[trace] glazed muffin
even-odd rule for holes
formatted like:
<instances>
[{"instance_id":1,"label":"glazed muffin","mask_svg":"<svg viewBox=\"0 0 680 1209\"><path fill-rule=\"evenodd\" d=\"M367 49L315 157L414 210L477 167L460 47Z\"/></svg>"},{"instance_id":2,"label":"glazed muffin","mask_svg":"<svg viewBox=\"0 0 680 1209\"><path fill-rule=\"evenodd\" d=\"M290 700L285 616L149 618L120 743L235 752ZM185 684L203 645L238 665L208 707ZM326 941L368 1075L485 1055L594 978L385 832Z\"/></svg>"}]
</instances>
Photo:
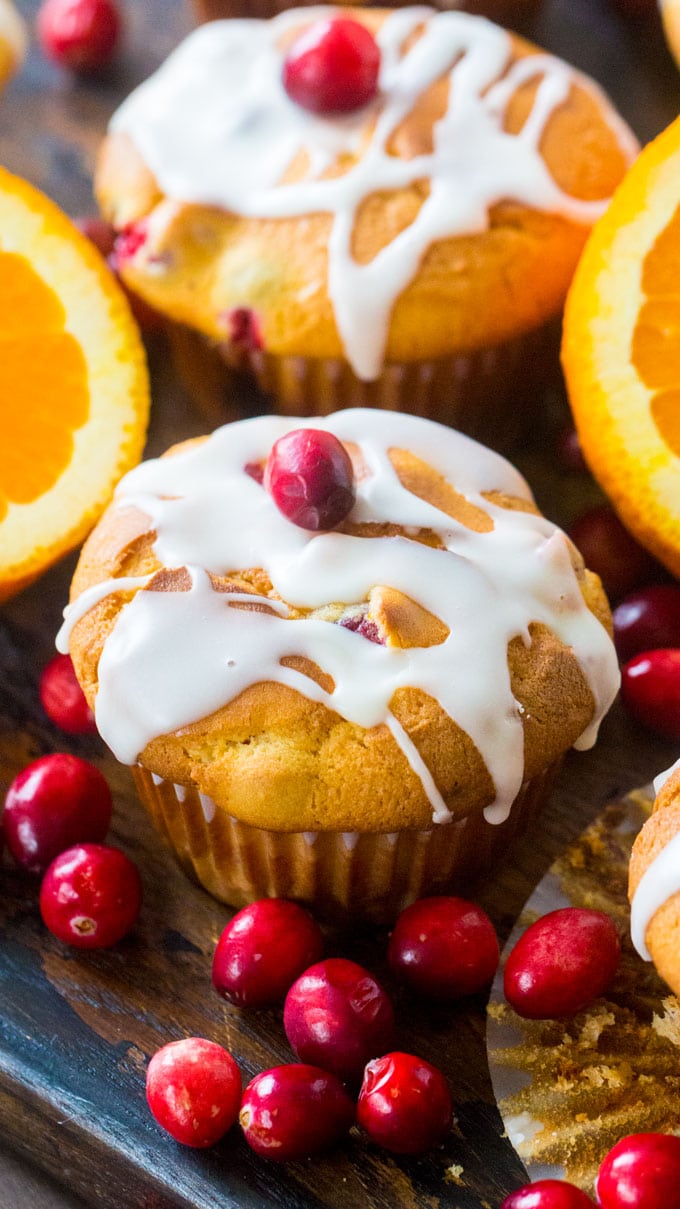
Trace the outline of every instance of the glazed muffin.
<instances>
[{"instance_id":1,"label":"glazed muffin","mask_svg":"<svg viewBox=\"0 0 680 1209\"><path fill-rule=\"evenodd\" d=\"M443 0L434 6L446 10L461 10L485 17L497 22L513 26L515 22L522 23L534 15L541 5L542 0ZM197 20L203 22L236 17L250 17L263 18L270 17L288 7L282 0L192 0L192 7ZM357 0L357 7L364 7L367 0Z\"/></svg>"},{"instance_id":2,"label":"glazed muffin","mask_svg":"<svg viewBox=\"0 0 680 1209\"><path fill-rule=\"evenodd\" d=\"M652 813L634 842L629 873L629 896L631 903L631 933L636 949L645 960L653 961L658 971L676 994L680 996L680 760L668 772L660 775L655 782L656 796Z\"/></svg>"},{"instance_id":3,"label":"glazed muffin","mask_svg":"<svg viewBox=\"0 0 680 1209\"><path fill-rule=\"evenodd\" d=\"M466 437L420 418L349 409L319 423L265 416L231 424L139 468L122 479L113 505L83 547L60 644L69 651L102 735L120 759L134 766L139 793L182 861L214 895L236 906L264 894L307 901L323 912L387 919L419 894L467 884L485 870L543 803L563 754L571 745L589 746L618 686L618 674L603 591L562 532L537 513L524 480L506 461ZM282 513L274 499L283 436L304 458L294 470L295 486L335 499L335 470L325 480L317 446L327 441L349 469L351 511L331 529L305 529Z\"/></svg>"},{"instance_id":4,"label":"glazed muffin","mask_svg":"<svg viewBox=\"0 0 680 1209\"><path fill-rule=\"evenodd\" d=\"M559 314L581 246L632 156L635 142L597 87L565 64L479 17L407 8L361 11L348 23L346 9L291 10L270 21L218 22L198 28L114 115L95 177L102 210L119 231L118 254L124 280L161 312L201 337L195 355L210 344L227 362L248 366L284 412L314 414L358 404L410 411L444 420L491 443L511 435L541 367L548 326ZM379 71L376 95L360 108L334 115L314 113L287 96L280 77L301 32L316 36L332 20L370 31Z\"/></svg>"},{"instance_id":5,"label":"glazed muffin","mask_svg":"<svg viewBox=\"0 0 680 1209\"><path fill-rule=\"evenodd\" d=\"M26 32L24 23L10 0L0 0L0 90L14 73L22 62L26 52Z\"/></svg>"}]
</instances>

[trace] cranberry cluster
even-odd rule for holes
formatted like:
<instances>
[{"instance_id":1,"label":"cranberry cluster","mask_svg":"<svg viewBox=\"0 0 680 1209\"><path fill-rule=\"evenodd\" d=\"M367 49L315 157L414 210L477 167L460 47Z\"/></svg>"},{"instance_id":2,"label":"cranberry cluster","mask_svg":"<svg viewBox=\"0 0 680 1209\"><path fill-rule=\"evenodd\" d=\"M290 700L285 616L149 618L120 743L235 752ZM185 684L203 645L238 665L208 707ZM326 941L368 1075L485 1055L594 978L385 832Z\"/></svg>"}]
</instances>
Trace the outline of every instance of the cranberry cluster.
<instances>
[{"instance_id":1,"label":"cranberry cluster","mask_svg":"<svg viewBox=\"0 0 680 1209\"><path fill-rule=\"evenodd\" d=\"M599 574L609 598L616 605L613 615L615 644L622 666L622 700L634 718L644 726L669 739L680 740L680 586L668 582L667 573L629 533L610 506L600 505L582 515L570 529L570 536L582 554L588 567ZM576 434L571 428L561 435L558 450L562 465L572 473L587 473Z\"/></svg>"},{"instance_id":2,"label":"cranberry cluster","mask_svg":"<svg viewBox=\"0 0 680 1209\"><path fill-rule=\"evenodd\" d=\"M222 1051L213 1071L211 1043L195 1037L166 1046L153 1057L148 1070L147 1095L153 1115L176 1139L194 1146L212 1145L238 1118L246 1141L257 1153L281 1161L308 1156L337 1142L356 1122L373 1142L393 1153L418 1156L441 1142L452 1124L452 1100L443 1073L419 1056L392 1049L396 1033L391 999L376 978L359 964L341 957L322 958L323 942L320 928L302 907L282 899L264 899L241 909L224 929L213 956L212 981L220 996L240 1007L258 1008L282 1002L285 1034L299 1062L282 1065L256 1075L239 1098L233 1093L241 1078L231 1056ZM479 907L456 897L439 897L420 901L402 912L389 941L388 960L392 972L416 992L444 1000L482 990L492 979L499 957L498 942L490 920ZM187 1140L187 1119L194 1130ZM213 1083L223 1081L223 1093Z\"/></svg>"}]
</instances>

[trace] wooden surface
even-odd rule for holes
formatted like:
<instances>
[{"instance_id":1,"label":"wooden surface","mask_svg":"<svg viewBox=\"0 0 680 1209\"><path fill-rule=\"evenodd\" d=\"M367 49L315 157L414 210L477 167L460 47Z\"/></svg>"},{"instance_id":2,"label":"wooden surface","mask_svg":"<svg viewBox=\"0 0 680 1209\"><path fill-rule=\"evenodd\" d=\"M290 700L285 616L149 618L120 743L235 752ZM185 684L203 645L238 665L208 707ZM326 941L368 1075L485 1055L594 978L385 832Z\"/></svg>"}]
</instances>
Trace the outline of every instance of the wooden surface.
<instances>
[{"instance_id":1,"label":"wooden surface","mask_svg":"<svg viewBox=\"0 0 680 1209\"><path fill-rule=\"evenodd\" d=\"M486 1068L483 1002L436 1011L395 992L401 1048L414 1050L442 1067L452 1082L457 1108L457 1126L445 1148L422 1160L391 1160L355 1136L329 1157L279 1168L253 1157L236 1131L209 1154L183 1150L157 1131L144 1102L144 1070L149 1054L169 1040L193 1033L219 1040L237 1053L245 1078L290 1056L277 1011L244 1015L222 1003L212 991L209 972L212 949L229 913L184 879L137 807L129 772L108 757L98 740L66 741L41 715L36 686L39 669L50 656L73 565L72 558L0 611L0 791L28 760L48 751L67 748L100 764L113 787L116 805L112 838L135 857L142 871L146 901L138 929L114 951L84 956L68 951L44 931L36 908L37 886L5 861L0 870L0 1124L4 1144L23 1158L0 1157L0 1209L73 1209L75 1193L96 1209L267 1209L356 1209L495 1209L506 1192L523 1179L522 1168L503 1135ZM104 82L73 85L33 52L24 71L0 103L0 161L39 184L73 215L91 210L90 177L94 152L114 103L167 54L189 24L179 0L138 0L129 4L129 49L119 71ZM676 756L675 748L640 732L615 708L593 753L568 758L552 803L532 837L513 846L503 871L480 893L502 936L507 935L525 898L561 849L608 800L647 780ZM548 0L536 24L536 38L603 80L642 139L650 137L680 109L680 80L654 26L625 24L604 0ZM164 345L150 347L155 403L148 451L156 453L174 439L202 431L205 423L173 380ZM584 500L581 483L544 473L552 463L550 434L546 429L525 461L538 487L539 499L552 515L570 516ZM345 952L384 974L385 932L329 938L329 952ZM63 1185L63 1194L34 1174L31 1167L41 1167ZM30 18L37 4L19 4Z\"/></svg>"}]
</instances>

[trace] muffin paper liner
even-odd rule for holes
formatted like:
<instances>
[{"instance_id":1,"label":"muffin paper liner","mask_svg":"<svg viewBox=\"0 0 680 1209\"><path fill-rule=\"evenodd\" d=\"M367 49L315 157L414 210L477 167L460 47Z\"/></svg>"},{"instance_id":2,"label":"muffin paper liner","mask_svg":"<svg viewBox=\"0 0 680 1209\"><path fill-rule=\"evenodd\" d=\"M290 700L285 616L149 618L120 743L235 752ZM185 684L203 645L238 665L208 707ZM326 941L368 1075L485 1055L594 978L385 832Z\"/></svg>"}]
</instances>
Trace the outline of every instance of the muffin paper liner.
<instances>
[{"instance_id":1,"label":"muffin paper liner","mask_svg":"<svg viewBox=\"0 0 680 1209\"><path fill-rule=\"evenodd\" d=\"M513 837L525 829L547 800L560 764L554 764L539 776L525 782L505 823L497 825L487 824L481 812L424 830L406 830L390 833L354 832L273 832L238 821L192 787L174 784L138 766L133 771L137 790L159 832L166 838L183 867L218 899L237 907L262 897L283 897L304 903L320 915L333 920L360 916L377 923L391 921L408 903L427 894L464 890L483 876L502 855Z\"/></svg>"},{"instance_id":2,"label":"muffin paper liner","mask_svg":"<svg viewBox=\"0 0 680 1209\"><path fill-rule=\"evenodd\" d=\"M346 407L371 407L411 413L448 424L485 443L510 448L527 431L550 383L558 376L558 325L552 322L532 332L499 345L473 353L410 363L388 363L377 381L360 381L344 360L274 355L262 351L248 352L232 345L211 346L203 336L180 328L171 333L174 356L182 379L210 419L231 418L234 404L229 405L230 373L219 369L220 359L229 369L251 375L279 413L294 416L324 415Z\"/></svg>"}]
</instances>

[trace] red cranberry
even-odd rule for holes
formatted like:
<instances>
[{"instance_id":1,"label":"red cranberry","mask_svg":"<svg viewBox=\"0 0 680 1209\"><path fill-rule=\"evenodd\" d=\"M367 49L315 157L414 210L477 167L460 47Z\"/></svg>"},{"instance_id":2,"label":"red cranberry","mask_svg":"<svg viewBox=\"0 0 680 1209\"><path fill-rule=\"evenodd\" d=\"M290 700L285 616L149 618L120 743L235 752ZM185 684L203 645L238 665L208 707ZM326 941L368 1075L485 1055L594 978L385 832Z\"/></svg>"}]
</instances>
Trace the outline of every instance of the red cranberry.
<instances>
[{"instance_id":1,"label":"red cranberry","mask_svg":"<svg viewBox=\"0 0 680 1209\"><path fill-rule=\"evenodd\" d=\"M527 929L512 950L507 960L504 973L504 990L507 1000L519 1015L532 1019L559 1018L575 1015L607 989L616 973L620 955L620 941L614 924L610 918L600 911L580 908L564 908L545 915Z\"/></svg>"},{"instance_id":2,"label":"red cranberry","mask_svg":"<svg viewBox=\"0 0 680 1209\"><path fill-rule=\"evenodd\" d=\"M89 706L75 674L70 656L60 654L51 660L44 668L39 681L39 695L44 710L50 720L63 731L70 734L96 733L96 725L94 715Z\"/></svg>"},{"instance_id":3,"label":"red cranberry","mask_svg":"<svg viewBox=\"0 0 680 1209\"><path fill-rule=\"evenodd\" d=\"M225 999L242 1007L262 1007L282 1001L293 982L311 963L319 960L323 950L323 941L319 927L307 912L296 904L283 899L271 898L250 904L237 913L223 931L216 947L212 968L212 977L215 988Z\"/></svg>"},{"instance_id":4,"label":"red cranberry","mask_svg":"<svg viewBox=\"0 0 680 1209\"><path fill-rule=\"evenodd\" d=\"M361 635L369 641L381 645L385 645L383 637L377 624L365 614L355 614L342 618L339 623L343 627Z\"/></svg>"},{"instance_id":5,"label":"red cranberry","mask_svg":"<svg viewBox=\"0 0 680 1209\"><path fill-rule=\"evenodd\" d=\"M331 1071L344 1081L358 1080L368 1059L385 1050L391 1043L394 1025L393 1010L389 998L372 974L358 964L342 958L331 958L310 967L290 988L284 1005L284 1028L290 1044L300 1059Z\"/></svg>"},{"instance_id":6,"label":"red cranberry","mask_svg":"<svg viewBox=\"0 0 680 1209\"><path fill-rule=\"evenodd\" d=\"M331 114L348 112L362 107L374 98L377 93L380 64L380 50L371 32L359 22L347 17L337 17L314 22L296 39L288 51L283 66L283 85L289 97L300 106L314 113Z\"/></svg>"},{"instance_id":7,"label":"red cranberry","mask_svg":"<svg viewBox=\"0 0 680 1209\"><path fill-rule=\"evenodd\" d=\"M122 21L118 5L112 0L45 0L38 13L37 24L39 38L44 52L57 63L75 72L89 73L105 67L114 56L122 31Z\"/></svg>"},{"instance_id":8,"label":"red cranberry","mask_svg":"<svg viewBox=\"0 0 680 1209\"><path fill-rule=\"evenodd\" d=\"M594 1202L577 1187L565 1181L553 1179L545 1179L525 1186L511 1193L501 1204L500 1209L594 1209Z\"/></svg>"},{"instance_id":9,"label":"red cranberry","mask_svg":"<svg viewBox=\"0 0 680 1209\"><path fill-rule=\"evenodd\" d=\"M481 908L460 898L442 896L419 900L405 909L398 918L388 946L388 960L393 971L415 991L434 998L447 999L468 995L480 990L490 982L497 968L499 957L498 941L491 921Z\"/></svg>"},{"instance_id":10,"label":"red cranberry","mask_svg":"<svg viewBox=\"0 0 680 1209\"><path fill-rule=\"evenodd\" d=\"M613 612L614 638L620 661L625 662L642 652L661 648L680 647L680 586L665 584L645 588L626 597Z\"/></svg>"},{"instance_id":11,"label":"red cranberry","mask_svg":"<svg viewBox=\"0 0 680 1209\"><path fill-rule=\"evenodd\" d=\"M224 317L229 342L247 351L257 351L263 348L263 339L260 321L257 315L250 307L235 307L225 312Z\"/></svg>"},{"instance_id":12,"label":"red cranberry","mask_svg":"<svg viewBox=\"0 0 680 1209\"><path fill-rule=\"evenodd\" d=\"M252 1149L261 1156L279 1161L305 1158L333 1145L349 1130L354 1121L355 1111L354 1104L338 1079L327 1071L306 1064L289 1064L270 1069L256 1076L245 1089L239 1118L246 1140Z\"/></svg>"},{"instance_id":13,"label":"red cranberry","mask_svg":"<svg viewBox=\"0 0 680 1209\"><path fill-rule=\"evenodd\" d=\"M622 670L622 700L638 722L665 737L676 740L680 739L680 648L649 650L630 660Z\"/></svg>"},{"instance_id":14,"label":"red cranberry","mask_svg":"<svg viewBox=\"0 0 680 1209\"><path fill-rule=\"evenodd\" d=\"M655 1133L640 1133L623 1138L607 1155L601 1164L596 1184L598 1202L605 1209L680 1209L680 1137Z\"/></svg>"},{"instance_id":15,"label":"red cranberry","mask_svg":"<svg viewBox=\"0 0 680 1209\"><path fill-rule=\"evenodd\" d=\"M637 588L660 576L658 565L648 552L635 540L609 506L603 505L586 512L571 526L570 537L582 554L587 567L599 575L608 596L615 601Z\"/></svg>"},{"instance_id":16,"label":"red cranberry","mask_svg":"<svg viewBox=\"0 0 680 1209\"><path fill-rule=\"evenodd\" d=\"M348 516L354 502L355 494L352 463L341 442L331 433L311 428L301 428L289 432L274 444L265 467L264 484L279 509L292 523L311 531L332 529Z\"/></svg>"},{"instance_id":17,"label":"red cranberry","mask_svg":"<svg viewBox=\"0 0 680 1209\"><path fill-rule=\"evenodd\" d=\"M98 250L104 258L108 258L114 249L116 234L112 225L102 218L95 215L80 216L74 220L75 224L81 232Z\"/></svg>"},{"instance_id":18,"label":"red cranberry","mask_svg":"<svg viewBox=\"0 0 680 1209\"><path fill-rule=\"evenodd\" d=\"M115 235L111 267L116 270L127 261L133 259L137 253L145 244L148 238L147 222L142 219L134 223L130 223Z\"/></svg>"},{"instance_id":19,"label":"red cranberry","mask_svg":"<svg viewBox=\"0 0 680 1209\"><path fill-rule=\"evenodd\" d=\"M42 873L57 855L76 843L104 840L110 824L112 808L111 794L106 780L94 766L70 754L56 753L41 758L28 765L12 782L7 793L2 818L2 827L9 849L17 863L31 873Z\"/></svg>"},{"instance_id":20,"label":"red cranberry","mask_svg":"<svg viewBox=\"0 0 680 1209\"><path fill-rule=\"evenodd\" d=\"M241 1095L241 1075L236 1061L222 1046L200 1037L190 1037L166 1045L154 1054L147 1069L146 1088L147 1101L155 1119L176 1141L195 1148L206 1148L216 1143L235 1123L238 1117Z\"/></svg>"},{"instance_id":21,"label":"red cranberry","mask_svg":"<svg viewBox=\"0 0 680 1209\"><path fill-rule=\"evenodd\" d=\"M393 1052L369 1062L366 1067L357 1106L357 1121L372 1141L391 1152L399 1154L419 1155L436 1146L442 1141L451 1127L453 1111L450 1092L444 1075L435 1067L423 1059L407 1053Z\"/></svg>"},{"instance_id":22,"label":"red cranberry","mask_svg":"<svg viewBox=\"0 0 680 1209\"><path fill-rule=\"evenodd\" d=\"M557 454L564 469L574 474L584 475L589 473L589 469L583 455L578 432L570 427L563 430L560 434L557 441Z\"/></svg>"},{"instance_id":23,"label":"red cranberry","mask_svg":"<svg viewBox=\"0 0 680 1209\"><path fill-rule=\"evenodd\" d=\"M100 844L83 843L66 850L56 857L45 873L40 891L40 908L43 919L49 930L62 941L79 948L103 948L113 946L126 935L137 919L141 904L141 881L136 865L118 849Z\"/></svg>"}]
</instances>

